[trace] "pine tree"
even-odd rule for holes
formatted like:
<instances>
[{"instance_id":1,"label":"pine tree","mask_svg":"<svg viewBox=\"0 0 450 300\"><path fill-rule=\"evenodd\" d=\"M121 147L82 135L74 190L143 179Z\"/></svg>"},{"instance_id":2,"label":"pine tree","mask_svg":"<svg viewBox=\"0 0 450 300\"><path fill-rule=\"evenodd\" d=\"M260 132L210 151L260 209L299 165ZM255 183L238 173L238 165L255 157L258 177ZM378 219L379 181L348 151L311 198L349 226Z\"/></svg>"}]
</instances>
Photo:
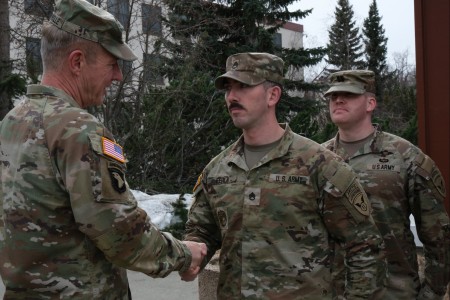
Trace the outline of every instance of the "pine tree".
<instances>
[{"instance_id":1,"label":"pine tree","mask_svg":"<svg viewBox=\"0 0 450 300\"><path fill-rule=\"evenodd\" d=\"M362 58L363 55L362 50L363 44L362 46L361 36L359 33L359 28L355 26L355 22L353 19L354 14L353 9L348 0L339 0L335 10L335 22L328 31L329 35L329 41L327 45L327 56L325 59L328 64L330 64L329 71L333 71L364 68L364 64Z\"/></svg>"},{"instance_id":2,"label":"pine tree","mask_svg":"<svg viewBox=\"0 0 450 300\"><path fill-rule=\"evenodd\" d=\"M185 194L180 194L179 198L175 202L171 203L173 210L173 217L170 222L169 226L168 226L163 230L170 232L174 237L178 239L182 239L185 231L185 225L188 219L188 211L186 203Z\"/></svg>"},{"instance_id":3,"label":"pine tree","mask_svg":"<svg viewBox=\"0 0 450 300\"><path fill-rule=\"evenodd\" d=\"M366 64L367 69L374 71L376 79L376 93L378 97L380 97L383 86L385 72L387 71L387 39L385 36L385 31L381 23L381 18L378 11L376 0L373 1L369 8L369 13L363 24L363 29L365 50Z\"/></svg>"},{"instance_id":4,"label":"pine tree","mask_svg":"<svg viewBox=\"0 0 450 300\"><path fill-rule=\"evenodd\" d=\"M301 98L299 91L320 88L306 83L298 76L289 76L303 68L318 63L325 53L325 48L307 49L287 49L277 46L274 39L279 28L288 20L296 20L306 17L312 10L290 12L288 8L295 0L208 1L200 0L185 1L173 0L163 0L167 11L162 23L170 37L162 36L155 45L156 52L160 54L160 73L169 81L169 86L162 89L155 88L150 90L144 102L145 117L142 134L133 140L140 141L135 156L151 156L149 165L136 165L130 162L130 168L140 168L139 172L129 172L141 176L140 182L157 185L160 189L164 183L167 188L176 191L186 187L191 189L198 175L211 158L216 155L239 136L241 132L233 126L225 106L223 93L216 91L213 83L215 78L224 72L227 57L233 54L243 52L269 52L282 57L285 62L287 78L282 99L278 109L281 122L289 121L296 117L298 111L310 111L318 108Z\"/></svg>"}]
</instances>

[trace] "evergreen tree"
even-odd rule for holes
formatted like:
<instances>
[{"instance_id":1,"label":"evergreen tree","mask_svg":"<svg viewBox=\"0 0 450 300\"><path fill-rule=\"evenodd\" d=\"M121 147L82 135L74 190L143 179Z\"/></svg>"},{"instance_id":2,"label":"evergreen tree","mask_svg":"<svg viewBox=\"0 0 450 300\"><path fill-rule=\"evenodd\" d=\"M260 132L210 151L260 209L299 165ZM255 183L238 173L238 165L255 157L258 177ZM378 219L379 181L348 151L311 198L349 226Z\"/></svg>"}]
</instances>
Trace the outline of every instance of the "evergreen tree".
<instances>
[{"instance_id":1,"label":"evergreen tree","mask_svg":"<svg viewBox=\"0 0 450 300\"><path fill-rule=\"evenodd\" d=\"M359 28L355 26L355 22L353 19L354 14L353 9L348 0L339 0L335 10L335 22L328 31L329 35L329 41L327 45L327 56L325 59L327 63L331 65L328 69L331 72L342 70L355 69L359 69L364 67L362 48L363 47L361 35L359 33Z\"/></svg>"},{"instance_id":2,"label":"evergreen tree","mask_svg":"<svg viewBox=\"0 0 450 300\"><path fill-rule=\"evenodd\" d=\"M368 18L365 19L363 25L364 42L365 48L366 65L367 69L374 71L376 79L376 93L379 99L384 86L384 76L387 69L387 39L385 36L385 31L381 23L381 18L378 11L376 0L373 1L369 8Z\"/></svg>"},{"instance_id":3,"label":"evergreen tree","mask_svg":"<svg viewBox=\"0 0 450 300\"><path fill-rule=\"evenodd\" d=\"M278 109L281 122L291 121L299 111L305 112L320 109L301 97L301 91L320 88L302 81L301 68L317 64L326 52L324 48L308 49L284 49L274 42L278 30L287 20L298 20L308 15L312 10L290 12L288 8L295 0L210 1L198 0L187 1L163 0L168 13L163 16L163 27L168 29L169 37L162 35L155 45L155 53L160 54L160 66L159 70L170 85L163 88L154 87L150 89L144 100L143 112L147 115L142 124L142 131L135 132L135 138L129 139L127 149L139 149L131 154L129 167L134 185L146 188L165 187L166 192L183 190L189 193L199 174L210 159L216 155L240 135L240 131L234 127L226 109L223 93L215 91L214 79L224 72L227 57L238 52L269 52L282 57L285 62L287 78L282 99ZM306 126L311 119L303 122L302 126L314 130L314 126ZM140 141L130 148L131 140Z\"/></svg>"},{"instance_id":4,"label":"evergreen tree","mask_svg":"<svg viewBox=\"0 0 450 300\"><path fill-rule=\"evenodd\" d=\"M417 145L417 114L416 91L416 75L415 66L407 64L407 53L403 54L398 54L394 60L397 65L387 72L384 78L384 87L382 91L382 102L378 101L377 108L374 117L374 122L382 125L383 130L396 134Z\"/></svg>"},{"instance_id":5,"label":"evergreen tree","mask_svg":"<svg viewBox=\"0 0 450 300\"><path fill-rule=\"evenodd\" d=\"M186 203L185 194L180 194L179 198L171 204L173 208L173 217L168 227L164 228L164 230L170 232L174 237L178 239L182 239L185 231L185 225L188 219L188 209Z\"/></svg>"}]
</instances>

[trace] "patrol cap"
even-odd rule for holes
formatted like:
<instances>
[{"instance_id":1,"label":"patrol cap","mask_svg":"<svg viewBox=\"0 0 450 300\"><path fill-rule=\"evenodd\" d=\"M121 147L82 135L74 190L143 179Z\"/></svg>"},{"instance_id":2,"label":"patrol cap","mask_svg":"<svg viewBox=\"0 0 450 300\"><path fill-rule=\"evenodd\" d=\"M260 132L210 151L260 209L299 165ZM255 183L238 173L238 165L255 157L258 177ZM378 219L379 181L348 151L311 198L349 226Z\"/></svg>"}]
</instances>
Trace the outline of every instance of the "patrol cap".
<instances>
[{"instance_id":1,"label":"patrol cap","mask_svg":"<svg viewBox=\"0 0 450 300\"><path fill-rule=\"evenodd\" d=\"M116 57L128 61L132 61L138 58L124 41L122 35L124 29L120 23L116 20L112 14L84 0L57 0L53 14L50 18L49 22L60 29L77 36L100 44L109 52Z\"/></svg>"},{"instance_id":2,"label":"patrol cap","mask_svg":"<svg viewBox=\"0 0 450 300\"><path fill-rule=\"evenodd\" d=\"M333 73L329 76L329 82L330 88L325 92L325 97L334 92L346 92L356 94L363 94L366 92L375 93L375 76L373 71L367 70L346 70Z\"/></svg>"},{"instance_id":3,"label":"patrol cap","mask_svg":"<svg viewBox=\"0 0 450 300\"><path fill-rule=\"evenodd\" d=\"M240 53L229 56L226 62L226 73L216 78L215 83L215 87L218 89L224 89L224 84L227 78L233 79L248 85L253 86L263 83L265 81L271 81L282 85L284 77L283 69L284 63L282 59L274 55L266 53L258 53L255 52L251 53Z\"/></svg>"}]
</instances>

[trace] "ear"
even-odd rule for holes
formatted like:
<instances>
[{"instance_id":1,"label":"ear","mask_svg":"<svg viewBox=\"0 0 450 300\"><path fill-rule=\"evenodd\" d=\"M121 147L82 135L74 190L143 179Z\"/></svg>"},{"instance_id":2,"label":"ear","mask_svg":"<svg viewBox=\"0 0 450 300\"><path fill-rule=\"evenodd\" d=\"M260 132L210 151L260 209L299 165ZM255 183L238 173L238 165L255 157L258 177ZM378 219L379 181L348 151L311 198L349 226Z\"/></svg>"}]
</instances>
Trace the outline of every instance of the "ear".
<instances>
[{"instance_id":1,"label":"ear","mask_svg":"<svg viewBox=\"0 0 450 300\"><path fill-rule=\"evenodd\" d=\"M85 63L85 58L84 53L80 50L73 50L69 55L68 62L70 71L75 74L78 75L81 73L81 70Z\"/></svg>"},{"instance_id":2,"label":"ear","mask_svg":"<svg viewBox=\"0 0 450 300\"><path fill-rule=\"evenodd\" d=\"M374 111L376 107L377 103L376 99L374 95L369 95L367 98L367 111L370 112Z\"/></svg>"},{"instance_id":3,"label":"ear","mask_svg":"<svg viewBox=\"0 0 450 300\"><path fill-rule=\"evenodd\" d=\"M278 86L274 86L267 89L268 105L269 107L274 106L279 102L281 95L281 88Z\"/></svg>"}]
</instances>

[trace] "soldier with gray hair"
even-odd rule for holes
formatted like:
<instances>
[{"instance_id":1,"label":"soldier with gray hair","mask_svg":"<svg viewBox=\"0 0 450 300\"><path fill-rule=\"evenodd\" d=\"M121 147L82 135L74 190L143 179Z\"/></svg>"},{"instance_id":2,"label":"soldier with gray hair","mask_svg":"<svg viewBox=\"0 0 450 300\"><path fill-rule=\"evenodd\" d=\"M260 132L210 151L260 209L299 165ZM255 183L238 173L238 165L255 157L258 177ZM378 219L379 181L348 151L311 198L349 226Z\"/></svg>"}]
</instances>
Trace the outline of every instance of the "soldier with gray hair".
<instances>
[{"instance_id":1,"label":"soldier with gray hair","mask_svg":"<svg viewBox=\"0 0 450 300\"><path fill-rule=\"evenodd\" d=\"M397 136L383 131L379 125L372 123L372 115L376 107L375 86L375 74L368 70L346 70L331 74L329 78L330 87L324 95L329 98L329 107L331 119L338 127L338 132L335 137L324 144L329 149L341 156L355 171L368 196L373 208L372 215L384 239L388 274L386 284L386 292L382 299L442 299L450 277L450 233L449 218L444 206L445 186L440 171L432 159L411 143ZM418 271L417 253L409 217L414 216L419 238L423 244L425 260L424 282L420 283ZM344 253L338 251L332 272L337 276L335 293L339 295L345 290L343 258Z\"/></svg>"},{"instance_id":2,"label":"soldier with gray hair","mask_svg":"<svg viewBox=\"0 0 450 300\"><path fill-rule=\"evenodd\" d=\"M220 248L220 272L217 293L218 299L332 299L332 282L330 264L334 250L331 241L341 244L346 253L347 284L345 294L348 299L368 299L374 294L383 290L379 288L384 275L384 266L380 257L381 237L370 215L371 208L366 195L351 168L336 155L315 142L294 133L287 124L278 123L275 111L281 96L284 74L284 62L280 57L266 53L240 53L228 57L226 64L226 72L215 80L216 89L225 90L225 102L234 125L242 130L243 134L238 140L217 156L205 167L194 188L194 200L189 213L185 238L190 241L205 242L208 248L208 254L202 265L206 265L213 254ZM192 280L196 274L185 273L184 280Z\"/></svg>"},{"instance_id":3,"label":"soldier with gray hair","mask_svg":"<svg viewBox=\"0 0 450 300\"><path fill-rule=\"evenodd\" d=\"M41 52L44 70L41 84L28 86L26 99L7 114L0 125L0 217L0 273L5 286L4 299L130 299L126 269L142 272L152 277L164 277L173 271L196 273L206 250L206 245L193 242L181 242L168 233L159 231L144 210L140 208L126 181L126 158L122 148L102 123L86 111L87 106L102 105L106 88L116 81L124 79L117 60L134 61L137 57L122 38L123 27L111 14L83 0L57 0L52 18L42 28Z\"/></svg>"}]
</instances>

